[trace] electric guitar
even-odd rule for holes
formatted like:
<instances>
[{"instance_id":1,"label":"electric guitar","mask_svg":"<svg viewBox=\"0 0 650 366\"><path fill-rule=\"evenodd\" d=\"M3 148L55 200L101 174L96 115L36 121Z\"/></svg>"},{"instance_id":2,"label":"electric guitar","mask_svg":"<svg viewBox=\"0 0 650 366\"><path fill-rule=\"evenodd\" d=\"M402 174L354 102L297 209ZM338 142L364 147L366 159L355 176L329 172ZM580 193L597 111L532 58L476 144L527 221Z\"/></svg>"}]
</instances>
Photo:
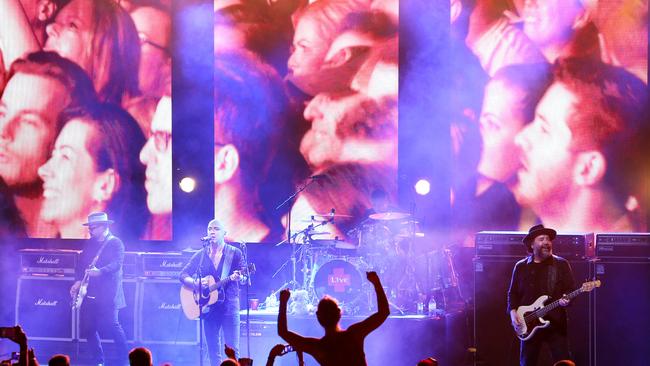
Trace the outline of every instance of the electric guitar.
<instances>
[{"instance_id":1,"label":"electric guitar","mask_svg":"<svg viewBox=\"0 0 650 366\"><path fill-rule=\"evenodd\" d=\"M239 276L244 275L248 276L255 272L255 265L252 263L246 268L242 271L234 271L236 279L231 279L232 275L217 281L211 274L202 278L207 280L207 284L201 284L199 289L190 288L184 284L180 287L180 298L181 306L186 317L191 320L198 319L201 315L201 308L205 314L210 306L216 303L224 301L223 289L227 283L234 282L239 280Z\"/></svg>"},{"instance_id":2,"label":"electric guitar","mask_svg":"<svg viewBox=\"0 0 650 366\"><path fill-rule=\"evenodd\" d=\"M73 297L72 306L73 309L78 309L82 306L83 301L87 294L87 290L90 278L88 271L86 271L81 281L80 286L76 293L71 297ZM94 267L98 261L99 257L108 241L109 238L107 238L102 245L98 251L97 255L93 259L88 268L89 269Z\"/></svg>"},{"instance_id":3,"label":"electric guitar","mask_svg":"<svg viewBox=\"0 0 650 366\"><path fill-rule=\"evenodd\" d=\"M550 311L560 306L559 299L547 305L543 305L550 297L546 295L541 295L535 302L530 305L524 305L517 308L516 312L520 317L524 319L524 323L518 327L513 325L513 326L518 338L523 341L529 340L534 335L538 329L545 328L550 325L550 321L541 318L544 316ZM601 280L595 280L583 283L581 287L562 297L571 300L582 293L591 291L595 288L601 286Z\"/></svg>"}]
</instances>

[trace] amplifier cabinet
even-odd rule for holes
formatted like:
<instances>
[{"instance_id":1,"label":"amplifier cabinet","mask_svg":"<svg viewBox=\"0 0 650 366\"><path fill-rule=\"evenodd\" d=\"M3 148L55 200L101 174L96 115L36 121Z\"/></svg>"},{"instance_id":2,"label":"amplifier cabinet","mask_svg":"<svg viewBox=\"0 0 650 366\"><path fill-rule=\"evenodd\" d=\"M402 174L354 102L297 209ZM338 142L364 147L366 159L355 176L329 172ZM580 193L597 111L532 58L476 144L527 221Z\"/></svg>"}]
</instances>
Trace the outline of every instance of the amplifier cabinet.
<instances>
[{"instance_id":1,"label":"amplifier cabinet","mask_svg":"<svg viewBox=\"0 0 650 366\"><path fill-rule=\"evenodd\" d=\"M15 309L15 324L20 324L30 339L39 340L72 341L75 337L75 321L74 312L71 306L69 291L74 282L74 277L22 276L18 278Z\"/></svg>"},{"instance_id":2,"label":"amplifier cabinet","mask_svg":"<svg viewBox=\"0 0 650 366\"><path fill-rule=\"evenodd\" d=\"M191 257L192 253L141 253L142 258L143 276L148 277L161 277L177 279L179 276L182 269Z\"/></svg>"},{"instance_id":3,"label":"amplifier cabinet","mask_svg":"<svg viewBox=\"0 0 650 366\"><path fill-rule=\"evenodd\" d=\"M30 249L21 249L20 253L21 271L26 274L40 274L65 275L74 276L77 262L77 258L79 251L71 250L52 250Z\"/></svg>"},{"instance_id":4,"label":"amplifier cabinet","mask_svg":"<svg viewBox=\"0 0 650 366\"><path fill-rule=\"evenodd\" d=\"M136 325L138 316L138 303L140 288L139 280L134 279L123 279L123 287L126 303L126 307L119 310L118 318L126 336L127 342L134 342L137 338L137 329ZM78 311L76 313L76 333L79 340L83 342L87 341L81 330L85 321L85 313ZM108 337L111 335L109 329L100 328L99 331L101 341L112 343L113 339Z\"/></svg>"},{"instance_id":5,"label":"amplifier cabinet","mask_svg":"<svg viewBox=\"0 0 650 366\"><path fill-rule=\"evenodd\" d=\"M640 260L650 261L650 233L598 233L596 236L596 249L597 257L602 258L614 258Z\"/></svg>"},{"instance_id":6,"label":"amplifier cabinet","mask_svg":"<svg viewBox=\"0 0 650 366\"><path fill-rule=\"evenodd\" d=\"M483 256L524 257L528 255L525 247L522 241L528 232L508 231L481 231L476 234L475 247L477 256ZM553 241L553 253L569 260L587 258L594 256L594 233L581 233L561 232Z\"/></svg>"},{"instance_id":7,"label":"amplifier cabinet","mask_svg":"<svg viewBox=\"0 0 650 366\"><path fill-rule=\"evenodd\" d=\"M142 293L140 303L139 333L142 343L151 343L185 345L197 345L199 340L199 320L188 320L183 313L180 302L180 288L181 284L179 280L145 279L142 283Z\"/></svg>"}]
</instances>

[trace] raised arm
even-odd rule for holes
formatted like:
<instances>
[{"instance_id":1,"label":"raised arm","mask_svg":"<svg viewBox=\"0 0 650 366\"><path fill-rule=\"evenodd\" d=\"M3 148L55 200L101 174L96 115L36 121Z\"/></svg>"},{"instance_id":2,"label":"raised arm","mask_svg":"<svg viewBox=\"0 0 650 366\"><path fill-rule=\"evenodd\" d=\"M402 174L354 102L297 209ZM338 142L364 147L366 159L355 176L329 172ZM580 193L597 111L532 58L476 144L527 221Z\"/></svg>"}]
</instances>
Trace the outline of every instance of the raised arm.
<instances>
[{"instance_id":1,"label":"raised arm","mask_svg":"<svg viewBox=\"0 0 650 366\"><path fill-rule=\"evenodd\" d=\"M19 0L2 0L0 3L0 13L2 18L0 21L0 43L2 47L1 51L6 69L17 59L22 57L28 53L40 50L41 48Z\"/></svg>"},{"instance_id":2,"label":"raised arm","mask_svg":"<svg viewBox=\"0 0 650 366\"><path fill-rule=\"evenodd\" d=\"M387 319L390 314L389 303L376 271L366 272L368 281L371 282L376 292L378 308L377 312L373 314L361 322L355 324L350 328L360 328L361 333L365 336L380 326Z\"/></svg>"},{"instance_id":3,"label":"raised arm","mask_svg":"<svg viewBox=\"0 0 650 366\"><path fill-rule=\"evenodd\" d=\"M290 289L283 289L280 293L280 301L278 317L278 335L290 344L297 349L305 349L308 345L308 339L296 333L292 332L288 330L287 317L287 313L286 315L288 301L290 297Z\"/></svg>"}]
</instances>

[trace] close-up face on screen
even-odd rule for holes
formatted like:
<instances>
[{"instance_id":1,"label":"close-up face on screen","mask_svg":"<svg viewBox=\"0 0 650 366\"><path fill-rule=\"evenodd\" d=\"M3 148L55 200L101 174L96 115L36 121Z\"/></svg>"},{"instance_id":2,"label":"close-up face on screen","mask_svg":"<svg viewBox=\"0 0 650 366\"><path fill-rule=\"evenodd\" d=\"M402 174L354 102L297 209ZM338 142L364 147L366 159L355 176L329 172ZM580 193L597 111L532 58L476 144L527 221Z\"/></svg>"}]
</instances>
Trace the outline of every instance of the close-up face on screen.
<instances>
[{"instance_id":1,"label":"close-up face on screen","mask_svg":"<svg viewBox=\"0 0 650 366\"><path fill-rule=\"evenodd\" d=\"M38 6L37 1L11 1L0 4L0 12L17 20L8 27L4 27L0 35L1 76L0 81L0 178L2 209L0 234L21 238L47 238L80 239L89 237L88 227L83 226L91 212L106 212L115 223L113 231L130 240L171 240L172 191L171 186L171 11L169 2L122 2L111 0L52 0L47 7Z\"/></svg>"},{"instance_id":2,"label":"close-up face on screen","mask_svg":"<svg viewBox=\"0 0 650 366\"><path fill-rule=\"evenodd\" d=\"M347 1L278 2L262 5L244 2L215 2L214 48L215 52L215 151L214 169L215 214L229 229L229 238L253 242L276 242L286 237L288 224L293 234L316 235L320 239L358 240L348 232L365 219L372 208L372 192L381 192L396 206L397 191L398 9L398 2L345 0Z\"/></svg>"},{"instance_id":3,"label":"close-up face on screen","mask_svg":"<svg viewBox=\"0 0 650 366\"><path fill-rule=\"evenodd\" d=\"M516 1L512 4L456 1L451 0L452 42L456 42L465 68L458 73L454 94L459 102L452 122L452 143L454 150L452 197L453 221L464 244L473 245L473 233L483 230L526 230L534 224L541 223L561 231L586 232L630 232L647 230L647 181L638 165L644 158L643 139L647 139L647 3L634 1L592 1L570 0Z\"/></svg>"}]
</instances>

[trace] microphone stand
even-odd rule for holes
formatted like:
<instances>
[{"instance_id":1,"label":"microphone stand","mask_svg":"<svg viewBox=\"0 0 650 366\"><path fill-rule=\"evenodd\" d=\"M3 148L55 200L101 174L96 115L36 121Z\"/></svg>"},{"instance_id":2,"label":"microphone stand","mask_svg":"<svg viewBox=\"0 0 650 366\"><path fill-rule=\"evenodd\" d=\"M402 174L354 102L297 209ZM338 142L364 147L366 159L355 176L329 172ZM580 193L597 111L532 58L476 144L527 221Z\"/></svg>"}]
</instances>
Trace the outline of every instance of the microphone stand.
<instances>
[{"instance_id":1,"label":"microphone stand","mask_svg":"<svg viewBox=\"0 0 650 366\"><path fill-rule=\"evenodd\" d=\"M297 260L296 253L296 247L295 238L295 234L293 237L291 234L291 207L290 207L287 214L287 238L275 245L278 246L288 241L291 245L292 251L290 259L292 264L291 273L291 280L287 283L281 286L280 290L281 289L288 285L295 287L297 287L296 274L296 264ZM278 205L274 209L278 210L287 204L293 201L293 199L315 181L315 178L312 177L312 179L298 187L298 189ZM276 274L286 265L286 261L281 267ZM275 293L279 292L279 290L274 292Z\"/></svg>"},{"instance_id":2,"label":"microphone stand","mask_svg":"<svg viewBox=\"0 0 650 366\"><path fill-rule=\"evenodd\" d=\"M199 350L200 354L199 361L199 365L203 366L204 347L204 324L202 298L202 267L204 258L208 256L207 252L209 247L211 243L210 241L206 241L202 243L203 247L202 251L203 253L200 258L197 272L199 287L198 289L199 293L198 299L199 313Z\"/></svg>"},{"instance_id":3,"label":"microphone stand","mask_svg":"<svg viewBox=\"0 0 650 366\"><path fill-rule=\"evenodd\" d=\"M242 241L239 243L241 247L245 265L246 271L246 317L246 327L247 349L247 357L250 358L250 308L249 289L252 284L251 279L251 274L249 269L248 256L246 242Z\"/></svg>"}]
</instances>

